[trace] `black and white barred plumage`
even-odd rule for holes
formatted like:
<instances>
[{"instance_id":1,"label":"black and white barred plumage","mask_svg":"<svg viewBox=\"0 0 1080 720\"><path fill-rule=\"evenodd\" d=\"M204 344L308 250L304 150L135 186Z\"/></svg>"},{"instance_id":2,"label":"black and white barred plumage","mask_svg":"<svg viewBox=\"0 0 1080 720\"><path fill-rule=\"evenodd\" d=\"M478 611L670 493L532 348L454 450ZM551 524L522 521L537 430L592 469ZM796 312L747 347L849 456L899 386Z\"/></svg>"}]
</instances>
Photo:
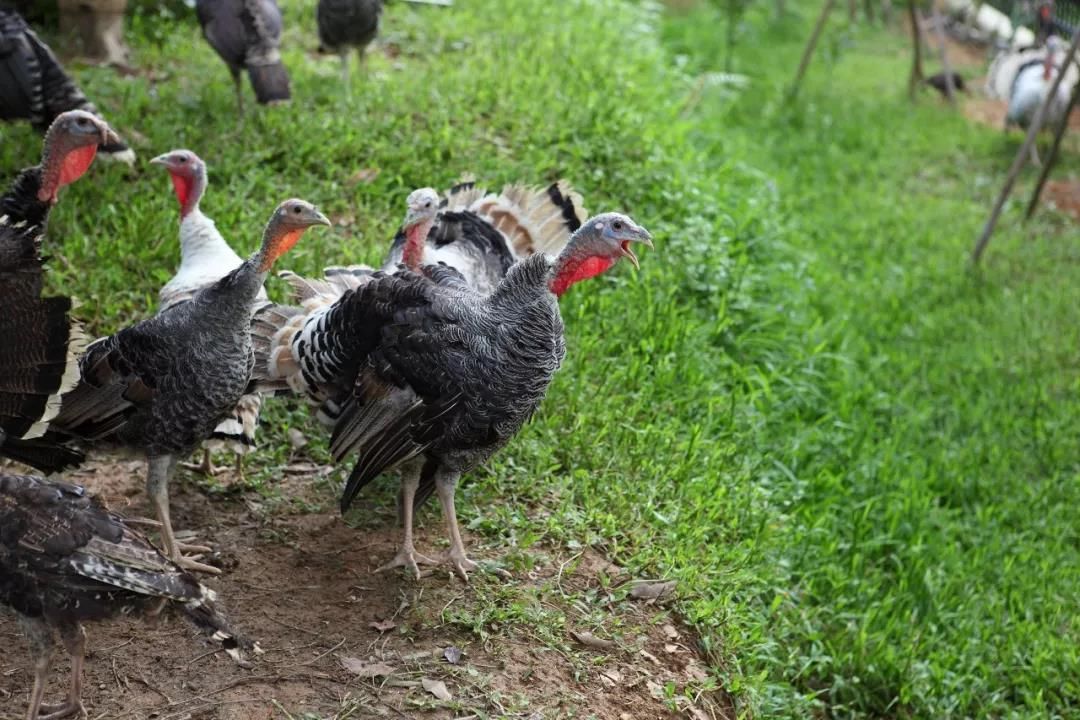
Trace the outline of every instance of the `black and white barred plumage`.
<instances>
[{"instance_id":1,"label":"black and white barred plumage","mask_svg":"<svg viewBox=\"0 0 1080 720\"><path fill-rule=\"evenodd\" d=\"M48 660L57 634L72 655L73 681L67 707L74 711L80 707L81 675L85 650L82 623L118 617L158 613L162 600L169 601L239 662L246 664L242 651L256 647L236 636L216 606L214 593L163 555L121 517L111 513L80 486L28 476L0 475L0 603L15 611L28 634L35 659L35 685L31 697L30 717L36 717L48 675Z\"/></svg>"},{"instance_id":2,"label":"black and white barred plumage","mask_svg":"<svg viewBox=\"0 0 1080 720\"><path fill-rule=\"evenodd\" d=\"M26 120L43 133L59 114L68 110L81 109L100 116L99 112L66 72L50 48L44 43L15 10L0 6L0 120ZM119 141L99 145L99 153L132 165L136 154L124 143Z\"/></svg>"}]
</instances>

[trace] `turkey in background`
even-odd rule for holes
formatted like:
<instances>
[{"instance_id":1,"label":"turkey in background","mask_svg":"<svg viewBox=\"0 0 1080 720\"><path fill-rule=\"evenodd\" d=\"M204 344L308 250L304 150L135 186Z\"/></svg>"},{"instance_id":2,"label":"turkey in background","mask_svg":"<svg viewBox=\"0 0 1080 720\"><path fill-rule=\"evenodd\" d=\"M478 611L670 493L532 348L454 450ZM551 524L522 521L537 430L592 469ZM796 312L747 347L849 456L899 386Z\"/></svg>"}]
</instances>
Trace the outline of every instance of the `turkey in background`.
<instances>
[{"instance_id":1,"label":"turkey in background","mask_svg":"<svg viewBox=\"0 0 1080 720\"><path fill-rule=\"evenodd\" d=\"M18 12L0 6L0 119L7 121L26 120L43 133L60 113L71 110L84 110L100 117L100 113L66 72L53 52L33 31ZM120 138L114 136L111 140L100 145L98 150L102 157L116 159L131 165L135 160L135 154Z\"/></svg>"}]
</instances>

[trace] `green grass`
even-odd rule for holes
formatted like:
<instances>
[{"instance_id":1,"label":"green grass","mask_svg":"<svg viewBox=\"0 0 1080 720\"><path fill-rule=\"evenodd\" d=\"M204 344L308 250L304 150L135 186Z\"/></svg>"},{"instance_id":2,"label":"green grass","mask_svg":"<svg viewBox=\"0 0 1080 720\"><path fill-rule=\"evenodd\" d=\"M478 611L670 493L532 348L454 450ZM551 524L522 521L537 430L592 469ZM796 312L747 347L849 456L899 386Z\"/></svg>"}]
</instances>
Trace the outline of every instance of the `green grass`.
<instances>
[{"instance_id":1,"label":"green grass","mask_svg":"<svg viewBox=\"0 0 1080 720\"><path fill-rule=\"evenodd\" d=\"M980 271L967 268L967 254L1019 140L970 124L928 95L913 107L904 95L908 57L902 36L834 23L796 104L782 102L815 8L797 8L781 22L752 7L739 28L734 68L752 79L743 93L696 79L723 62L722 19L709 8L662 17L654 6L616 2L498 4L462 0L450 11L391 4L383 37L401 48L399 58L373 57L349 104L342 100L335 61L311 59L312 3L288 3L287 57L298 102L236 120L226 70L202 42L192 17L169 22L137 17L129 34L145 75L125 80L104 69L80 69L79 79L122 130L138 129L143 158L183 144L205 156L212 172L204 209L243 252L254 249L262 223L278 200L297 194L354 223L305 238L283 265L309 273L325 264L377 260L400 219L407 190L474 172L489 184L570 177L594 209L628 210L659 238L636 277L625 267L564 297L569 357L535 421L463 490L465 519L514 553L539 543L597 546L637 574L678 578L681 609L700 630L716 676L744 714L759 717L1080 717L1080 630L1077 626L1080 385L1076 226L1047 211L1025 226L1011 203ZM132 174L106 167L66 192L50 226L56 284L83 298L82 313L100 333L147 314L176 261L174 203L162 173L141 163ZM265 433L264 480L284 453L284 423L306 424L304 413L280 405ZM7 168L33 162L38 142L28 128L5 127L0 159ZM380 170L370 184L349 181L365 167ZM1078 171L1075 154L1058 174Z\"/></svg>"}]
</instances>

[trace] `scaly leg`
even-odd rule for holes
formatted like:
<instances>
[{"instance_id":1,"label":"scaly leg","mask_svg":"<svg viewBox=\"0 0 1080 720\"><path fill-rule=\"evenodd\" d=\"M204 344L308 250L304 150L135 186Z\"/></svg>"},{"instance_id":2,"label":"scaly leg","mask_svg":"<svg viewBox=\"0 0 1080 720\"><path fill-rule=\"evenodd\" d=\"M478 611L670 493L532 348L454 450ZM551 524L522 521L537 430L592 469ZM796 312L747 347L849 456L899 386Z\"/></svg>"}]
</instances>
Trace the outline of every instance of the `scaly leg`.
<instances>
[{"instance_id":1,"label":"scaly leg","mask_svg":"<svg viewBox=\"0 0 1080 720\"><path fill-rule=\"evenodd\" d=\"M446 556L446 560L454 569L457 575L463 580L468 582L468 572L480 568L478 564L467 557L456 516L455 499L456 484L461 474L440 469L436 476L436 488L443 511L451 546ZM509 579L510 575L504 570L493 568L489 571L504 579Z\"/></svg>"},{"instance_id":2,"label":"scaly leg","mask_svg":"<svg viewBox=\"0 0 1080 720\"><path fill-rule=\"evenodd\" d=\"M238 113L241 119L244 115L243 89L241 75L239 71L230 69L233 79L237 103Z\"/></svg>"},{"instance_id":3,"label":"scaly leg","mask_svg":"<svg viewBox=\"0 0 1080 720\"><path fill-rule=\"evenodd\" d=\"M352 95L352 91L350 79L350 60L348 48L344 47L339 52L341 64L342 81L344 85L347 99L351 101Z\"/></svg>"},{"instance_id":4,"label":"scaly leg","mask_svg":"<svg viewBox=\"0 0 1080 720\"><path fill-rule=\"evenodd\" d=\"M421 574L418 564L436 565L440 562L416 552L413 541L413 500L419 484L420 474L420 467L416 467L407 467L402 469L402 503L401 507L404 525L404 538L400 549L396 556L389 562L377 568L376 572L380 572L397 567L407 567L412 568L416 578L420 580Z\"/></svg>"},{"instance_id":5,"label":"scaly leg","mask_svg":"<svg viewBox=\"0 0 1080 720\"><path fill-rule=\"evenodd\" d=\"M203 459L200 464L190 463L180 463L180 467L209 476L215 476L221 470L213 465L212 454L208 448L204 448Z\"/></svg>"},{"instance_id":6,"label":"scaly leg","mask_svg":"<svg viewBox=\"0 0 1080 720\"><path fill-rule=\"evenodd\" d=\"M211 551L210 547L181 544L177 542L171 523L168 490L168 484L176 465L175 459L169 455L148 457L147 490L162 525L161 536L165 554L182 567L186 569L214 574L221 574L218 568L200 563L194 558L182 556L182 551L186 551L198 553Z\"/></svg>"},{"instance_id":7,"label":"scaly leg","mask_svg":"<svg viewBox=\"0 0 1080 720\"><path fill-rule=\"evenodd\" d=\"M51 631L44 621L38 618L29 618L18 614L18 622L27 635L34 666L34 683L26 716L26 720L37 720L49 674L53 651L53 636Z\"/></svg>"},{"instance_id":8,"label":"scaly leg","mask_svg":"<svg viewBox=\"0 0 1080 720\"><path fill-rule=\"evenodd\" d=\"M55 706L40 706L39 712L48 713L39 715L38 720L60 720L68 717L85 715L85 710L81 698L83 687L86 636L82 627L78 625L70 625L62 629L61 636L71 660L71 675L69 692L67 700L63 705Z\"/></svg>"}]
</instances>

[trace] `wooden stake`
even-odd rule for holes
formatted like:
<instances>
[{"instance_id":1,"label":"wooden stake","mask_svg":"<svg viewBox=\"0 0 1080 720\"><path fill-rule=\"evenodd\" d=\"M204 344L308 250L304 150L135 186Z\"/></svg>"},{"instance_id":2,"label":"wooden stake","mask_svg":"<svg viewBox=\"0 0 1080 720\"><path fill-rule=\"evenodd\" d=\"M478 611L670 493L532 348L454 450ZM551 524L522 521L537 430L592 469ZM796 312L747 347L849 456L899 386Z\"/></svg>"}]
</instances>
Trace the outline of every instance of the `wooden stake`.
<instances>
[{"instance_id":1,"label":"wooden stake","mask_svg":"<svg viewBox=\"0 0 1080 720\"><path fill-rule=\"evenodd\" d=\"M1068 107L1063 117L1055 130L1055 134L1051 149L1042 169L1036 186L1032 194L1025 212L1025 221L1031 218L1038 204L1043 187L1057 158L1060 145L1064 134L1069 124L1069 118L1080 97L1080 82L1074 88Z\"/></svg>"},{"instance_id":2,"label":"wooden stake","mask_svg":"<svg viewBox=\"0 0 1080 720\"><path fill-rule=\"evenodd\" d=\"M913 62L911 72L909 79L909 99L914 100L917 87L924 77L922 68L921 47L921 29L915 4L915 0L908 0L909 19L911 24L913 43Z\"/></svg>"},{"instance_id":3,"label":"wooden stake","mask_svg":"<svg viewBox=\"0 0 1080 720\"><path fill-rule=\"evenodd\" d=\"M1056 75L1044 102L1039 105L1029 127L1023 143L1018 151L1007 176L1006 181L994 205L990 216L972 251L971 263L978 264L991 236L1004 205L1019 173L1027 158L1036 136L1042 124L1048 107L1055 97L1065 74L1063 70ZM1067 68L1072 62L1080 42L1080 29L1073 35L1073 38L1061 68Z\"/></svg>"},{"instance_id":4,"label":"wooden stake","mask_svg":"<svg viewBox=\"0 0 1080 720\"><path fill-rule=\"evenodd\" d=\"M825 0L810 37L805 48L792 86L789 93L789 98L794 99L798 92L802 81L828 17L835 0Z\"/></svg>"}]
</instances>

